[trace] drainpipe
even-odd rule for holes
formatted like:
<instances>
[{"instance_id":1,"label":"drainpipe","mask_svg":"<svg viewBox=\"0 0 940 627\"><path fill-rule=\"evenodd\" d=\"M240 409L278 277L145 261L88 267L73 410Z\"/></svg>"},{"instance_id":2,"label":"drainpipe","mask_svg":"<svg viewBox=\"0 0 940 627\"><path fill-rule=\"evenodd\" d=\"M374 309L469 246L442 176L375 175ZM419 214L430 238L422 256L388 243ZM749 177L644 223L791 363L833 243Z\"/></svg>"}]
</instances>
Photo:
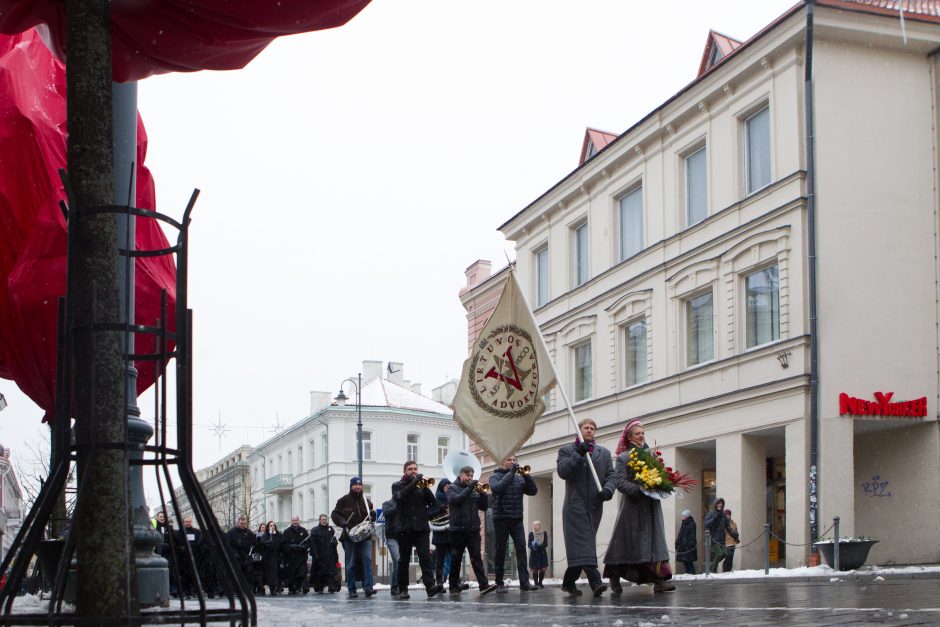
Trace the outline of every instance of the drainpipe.
<instances>
[{"instance_id":1,"label":"drainpipe","mask_svg":"<svg viewBox=\"0 0 940 627\"><path fill-rule=\"evenodd\" d=\"M814 0L806 0L806 50L804 84L804 103L806 127L806 181L808 236L808 273L809 291L808 296L810 327L809 333L810 353L810 423L809 508L808 512L811 543L818 540L818 515L819 503L818 492L819 472L818 463L819 413L817 300L816 261L815 158L813 68L813 38ZM814 546L813 553L817 552Z\"/></svg>"}]
</instances>

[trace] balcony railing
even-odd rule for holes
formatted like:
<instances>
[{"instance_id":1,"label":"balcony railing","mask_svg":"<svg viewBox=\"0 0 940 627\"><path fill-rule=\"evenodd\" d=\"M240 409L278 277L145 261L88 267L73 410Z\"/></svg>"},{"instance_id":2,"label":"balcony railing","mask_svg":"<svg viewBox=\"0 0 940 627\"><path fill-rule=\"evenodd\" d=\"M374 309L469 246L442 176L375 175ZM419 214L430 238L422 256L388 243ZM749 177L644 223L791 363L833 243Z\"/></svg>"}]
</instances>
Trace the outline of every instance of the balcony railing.
<instances>
[{"instance_id":1,"label":"balcony railing","mask_svg":"<svg viewBox=\"0 0 940 627\"><path fill-rule=\"evenodd\" d=\"M293 490L293 476L289 474L278 474L264 480L264 491L267 493L274 493L289 492Z\"/></svg>"}]
</instances>

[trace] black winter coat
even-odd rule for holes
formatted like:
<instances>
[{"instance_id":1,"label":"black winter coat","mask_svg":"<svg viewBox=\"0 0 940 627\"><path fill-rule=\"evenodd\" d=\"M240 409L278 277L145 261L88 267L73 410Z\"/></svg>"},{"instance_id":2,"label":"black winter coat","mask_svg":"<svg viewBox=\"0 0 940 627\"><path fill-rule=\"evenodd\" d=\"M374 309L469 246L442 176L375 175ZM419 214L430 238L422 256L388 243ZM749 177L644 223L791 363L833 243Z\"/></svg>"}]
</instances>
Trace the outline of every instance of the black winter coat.
<instances>
[{"instance_id":1,"label":"black winter coat","mask_svg":"<svg viewBox=\"0 0 940 627\"><path fill-rule=\"evenodd\" d=\"M416 485L418 479L417 475L409 480L399 480L392 485L392 496L396 503L396 525L398 533L416 532L429 532L428 520L435 514L439 507L434 495L429 488L419 489Z\"/></svg>"},{"instance_id":2,"label":"black winter coat","mask_svg":"<svg viewBox=\"0 0 940 627\"><path fill-rule=\"evenodd\" d=\"M694 517L690 516L683 520L675 542L676 558L679 561L691 561L693 562L698 560L697 543L697 526Z\"/></svg>"},{"instance_id":3,"label":"black winter coat","mask_svg":"<svg viewBox=\"0 0 940 627\"><path fill-rule=\"evenodd\" d=\"M503 468L499 468L494 471L489 482L492 492L492 519L523 519L523 495L533 496L537 494L537 485L531 476L523 476Z\"/></svg>"},{"instance_id":4,"label":"black winter coat","mask_svg":"<svg viewBox=\"0 0 940 627\"><path fill-rule=\"evenodd\" d=\"M351 491L338 500L334 509L331 514L332 522L343 529L340 541L348 539L347 531L366 520L367 515L370 520L375 521L375 514L373 504L360 493Z\"/></svg>"},{"instance_id":5,"label":"black winter coat","mask_svg":"<svg viewBox=\"0 0 940 627\"><path fill-rule=\"evenodd\" d=\"M280 567L282 559L282 550L283 534L279 533L270 534L266 532L260 537L256 550L261 550L262 560L263 580L264 584L274 589L278 587L280 583Z\"/></svg>"},{"instance_id":6,"label":"black winter coat","mask_svg":"<svg viewBox=\"0 0 940 627\"><path fill-rule=\"evenodd\" d=\"M306 562L306 556L309 546L308 538L309 534L305 527L299 525L295 526L292 525L287 527L282 534L281 547L281 559L286 562L290 568L297 568L299 564Z\"/></svg>"},{"instance_id":7,"label":"black winter coat","mask_svg":"<svg viewBox=\"0 0 940 627\"><path fill-rule=\"evenodd\" d=\"M249 562L249 554L251 549L255 544L255 534L250 530L246 528L234 527L227 532L226 537L227 542L238 563L243 564Z\"/></svg>"},{"instance_id":8,"label":"black winter coat","mask_svg":"<svg viewBox=\"0 0 940 627\"><path fill-rule=\"evenodd\" d=\"M311 568L311 577L319 576L324 577L332 576L335 571L337 560L337 542L334 527L317 524L310 533L310 552L313 562Z\"/></svg>"},{"instance_id":9,"label":"black winter coat","mask_svg":"<svg viewBox=\"0 0 940 627\"><path fill-rule=\"evenodd\" d=\"M706 515L704 524L707 531L714 543L723 547L725 546L728 529L727 517L724 514L723 510L718 510L713 507Z\"/></svg>"},{"instance_id":10,"label":"black winter coat","mask_svg":"<svg viewBox=\"0 0 940 627\"><path fill-rule=\"evenodd\" d=\"M475 491L471 484L464 484L459 479L452 484L448 494L448 501L450 514L449 523L451 532L478 532L481 526L479 512L486 511L489 505L488 496Z\"/></svg>"},{"instance_id":11,"label":"black winter coat","mask_svg":"<svg viewBox=\"0 0 940 627\"><path fill-rule=\"evenodd\" d=\"M390 500L383 502L382 506L385 529L385 535L386 539L397 539L397 508L394 501L390 499Z\"/></svg>"}]
</instances>

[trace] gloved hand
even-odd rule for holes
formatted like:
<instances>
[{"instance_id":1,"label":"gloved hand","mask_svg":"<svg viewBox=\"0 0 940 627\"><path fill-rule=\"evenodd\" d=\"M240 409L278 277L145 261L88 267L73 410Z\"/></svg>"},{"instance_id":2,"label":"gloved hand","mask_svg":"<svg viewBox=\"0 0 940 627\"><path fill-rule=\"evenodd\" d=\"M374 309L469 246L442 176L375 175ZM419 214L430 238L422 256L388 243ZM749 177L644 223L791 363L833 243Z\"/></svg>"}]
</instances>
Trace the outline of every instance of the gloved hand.
<instances>
[{"instance_id":1,"label":"gloved hand","mask_svg":"<svg viewBox=\"0 0 940 627\"><path fill-rule=\"evenodd\" d=\"M417 473L415 476L415 480L420 481L422 478L423 480L424 475L420 473Z\"/></svg>"},{"instance_id":2,"label":"gloved hand","mask_svg":"<svg viewBox=\"0 0 940 627\"><path fill-rule=\"evenodd\" d=\"M602 501L608 501L612 499L613 495L612 491L608 488L604 487L600 493L600 497Z\"/></svg>"},{"instance_id":3,"label":"gloved hand","mask_svg":"<svg viewBox=\"0 0 940 627\"><path fill-rule=\"evenodd\" d=\"M589 452L590 448L590 444L584 441L580 441L576 446L577 453L583 456Z\"/></svg>"},{"instance_id":4,"label":"gloved hand","mask_svg":"<svg viewBox=\"0 0 940 627\"><path fill-rule=\"evenodd\" d=\"M474 488L478 485L479 481L480 480L474 479L472 479L469 484L469 487Z\"/></svg>"},{"instance_id":5,"label":"gloved hand","mask_svg":"<svg viewBox=\"0 0 940 627\"><path fill-rule=\"evenodd\" d=\"M514 474L518 471L520 467L518 463L513 463L511 467L510 472Z\"/></svg>"}]
</instances>

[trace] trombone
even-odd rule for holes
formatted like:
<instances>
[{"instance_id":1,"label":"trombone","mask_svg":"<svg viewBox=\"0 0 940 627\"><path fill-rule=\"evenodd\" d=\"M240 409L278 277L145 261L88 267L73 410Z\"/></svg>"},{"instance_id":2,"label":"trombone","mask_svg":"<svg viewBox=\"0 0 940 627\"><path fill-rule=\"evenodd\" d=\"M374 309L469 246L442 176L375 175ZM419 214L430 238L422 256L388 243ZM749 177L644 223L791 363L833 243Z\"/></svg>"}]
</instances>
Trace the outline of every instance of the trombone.
<instances>
[{"instance_id":1,"label":"trombone","mask_svg":"<svg viewBox=\"0 0 940 627\"><path fill-rule=\"evenodd\" d=\"M416 487L420 489L429 488L433 486L435 482L435 479L431 477L424 477L417 482Z\"/></svg>"}]
</instances>

